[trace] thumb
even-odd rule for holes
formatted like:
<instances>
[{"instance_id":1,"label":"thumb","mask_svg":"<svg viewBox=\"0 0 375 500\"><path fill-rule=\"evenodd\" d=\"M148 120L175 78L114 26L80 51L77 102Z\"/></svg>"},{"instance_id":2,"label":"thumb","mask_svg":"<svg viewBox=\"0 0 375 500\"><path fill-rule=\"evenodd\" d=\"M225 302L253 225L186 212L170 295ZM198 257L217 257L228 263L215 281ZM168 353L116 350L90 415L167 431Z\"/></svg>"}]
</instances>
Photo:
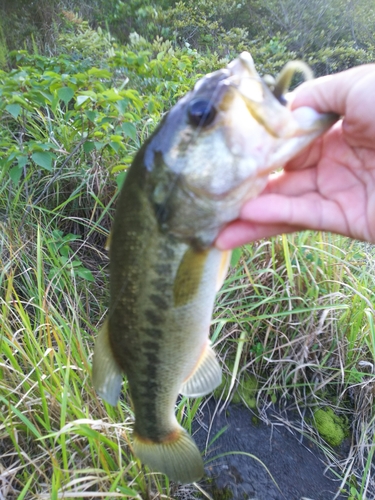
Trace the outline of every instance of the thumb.
<instances>
[{"instance_id":1,"label":"thumb","mask_svg":"<svg viewBox=\"0 0 375 500\"><path fill-rule=\"evenodd\" d=\"M303 106L309 106L322 113L334 112L344 117L343 126L344 137L351 147L365 147L374 148L375 122L375 94L373 90L375 86L375 63L356 67L340 73L319 78L304 83L292 93L292 109Z\"/></svg>"}]
</instances>

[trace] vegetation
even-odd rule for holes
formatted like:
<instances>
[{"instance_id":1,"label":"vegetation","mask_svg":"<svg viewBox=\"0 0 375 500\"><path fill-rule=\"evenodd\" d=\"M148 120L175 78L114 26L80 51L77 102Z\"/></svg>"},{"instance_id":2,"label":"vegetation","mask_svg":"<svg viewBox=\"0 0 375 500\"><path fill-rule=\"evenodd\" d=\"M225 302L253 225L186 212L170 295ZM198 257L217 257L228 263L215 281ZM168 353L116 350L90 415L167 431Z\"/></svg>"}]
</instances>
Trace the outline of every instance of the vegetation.
<instances>
[{"instance_id":1,"label":"vegetation","mask_svg":"<svg viewBox=\"0 0 375 500\"><path fill-rule=\"evenodd\" d=\"M337 416L329 406L326 410L322 408L316 410L314 414L315 424L317 429L319 433L330 445L334 446L338 446L342 443L344 439L348 434L347 423L345 418Z\"/></svg>"},{"instance_id":2,"label":"vegetation","mask_svg":"<svg viewBox=\"0 0 375 500\"><path fill-rule=\"evenodd\" d=\"M250 50L261 72L275 74L289 59L304 58L320 75L373 60L375 9L370 1L320 0L296 2L287 0L228 2L223 0L173 1L67 0L3 1L0 34L0 326L0 498L134 498L199 497L196 487L178 488L161 475L148 473L132 455L129 441L132 412L127 395L114 409L97 398L90 377L94 338L106 312L108 302L107 257L104 250L118 191L135 152L171 105L192 86L199 76L222 66L242 49ZM212 338L229 374L225 397L238 397L251 406L277 401L291 407L304 408L306 419L300 430L322 445L349 498L374 498L375 405L374 247L328 234L306 232L248 246L235 253L231 272L218 296L212 327ZM314 421L321 417L320 411L348 422L353 443L349 459L341 461L330 446L334 444ZM178 417L189 430L200 401L182 398L178 406Z\"/></svg>"}]
</instances>

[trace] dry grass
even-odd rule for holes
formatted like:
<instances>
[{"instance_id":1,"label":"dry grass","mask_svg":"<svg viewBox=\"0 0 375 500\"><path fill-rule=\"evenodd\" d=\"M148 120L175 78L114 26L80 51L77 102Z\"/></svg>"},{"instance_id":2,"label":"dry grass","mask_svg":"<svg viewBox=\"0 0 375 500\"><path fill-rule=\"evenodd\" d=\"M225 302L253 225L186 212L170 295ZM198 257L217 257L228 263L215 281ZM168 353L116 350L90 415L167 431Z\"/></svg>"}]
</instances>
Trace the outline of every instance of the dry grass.
<instances>
[{"instance_id":1,"label":"dry grass","mask_svg":"<svg viewBox=\"0 0 375 500\"><path fill-rule=\"evenodd\" d=\"M12 207L0 231L1 287L0 362L0 499L117 498L193 498L203 494L196 486L178 488L161 475L151 474L132 456L130 442L130 432L133 416L129 400L126 396L115 409L102 403L93 391L90 374L94 338L106 312L107 294L107 257L102 249L108 230L109 211L101 200L100 178L91 178L79 196L74 192L60 204L62 213L46 209L30 210L27 214ZM373 248L335 236L306 233L246 247L237 266L233 268L218 298L212 326L213 341L233 380L233 386L247 373L257 377L257 402L259 415L266 420L266 408L276 399L280 408L296 409L301 415L299 424L282 416L282 423L309 437L320 445L349 495L354 499L373 498L375 494L373 457L375 426L374 408L375 380L374 275ZM352 446L344 460L320 437L314 425L313 414L316 409L328 406L349 419ZM188 430L201 401L182 399L176 412ZM81 196L85 196L85 211L78 217L73 214Z\"/></svg>"},{"instance_id":2,"label":"dry grass","mask_svg":"<svg viewBox=\"0 0 375 500\"><path fill-rule=\"evenodd\" d=\"M174 69L171 60L155 61L172 84L169 91L162 75L160 80L139 74L129 67L143 98L127 95L126 123L137 123L137 130L122 137L120 151L106 149L124 121L124 112L102 98L102 76L82 80L82 87L73 82L83 77L71 62L53 84L53 89L70 85L80 97L90 88L101 97L90 108L55 98L46 74L56 69L45 58L41 72L35 70L31 56L22 56L29 73L29 100L36 96L36 101L15 116L5 110L1 118L2 162L0 173L0 500L80 498L191 498L206 494L199 485L179 488L161 474L151 474L133 457L130 441L133 414L124 381L123 398L115 409L99 400L91 384L91 367L94 339L106 313L108 300L107 257L103 249L109 230L116 186L110 174L127 167L131 156L175 98L191 86L194 72L218 63L212 55L196 60L182 52L187 68L180 69L179 51L173 57L179 65ZM257 378L257 404L260 417L267 419L265 409L273 402L300 412L300 423L293 426L321 445L351 499L375 498L373 455L375 447L374 385L375 379L374 276L373 247L327 235L305 233L261 243L245 249L218 296L212 327L212 338L234 386L248 373ZM330 406L350 420L352 442L345 461L319 435L312 420L315 408ZM178 417L189 431L201 401L182 398L177 407ZM36 145L46 147L56 159L53 170L41 168L29 161ZM129 58L126 52L113 73L115 88L123 89L128 81L122 67ZM25 93L25 82L9 78L3 99ZM158 40L147 47L156 54L169 53L172 44ZM23 167L17 182L10 177L20 152ZM93 45L89 41L81 55L83 63L92 57ZM158 108L151 119L140 119L149 104ZM81 151L86 139L99 142L97 148ZM162 86L165 97L153 101ZM99 67L103 51L94 56ZM86 112L92 118L82 122ZM283 417L284 426L293 424ZM106 35L101 42L108 46Z\"/></svg>"},{"instance_id":3,"label":"dry grass","mask_svg":"<svg viewBox=\"0 0 375 500\"><path fill-rule=\"evenodd\" d=\"M319 444L325 453L332 469L342 480L342 487L354 498L373 498L375 491L373 458L375 429L374 406L375 385L374 362L375 358L373 248L337 236L305 233L250 246L242 257L241 264L228 280L219 297L215 322L220 329L218 340L222 358L230 361L234 387L249 373L257 378L257 405L260 417L267 421L267 408L277 400L278 407L300 412L300 424L288 421L287 413L280 419L286 426L293 427ZM350 450L346 459L340 459L338 452L322 439L314 425L314 410L328 406L349 421L351 436ZM240 351L239 363L232 363ZM285 253L285 243L289 248Z\"/></svg>"}]
</instances>

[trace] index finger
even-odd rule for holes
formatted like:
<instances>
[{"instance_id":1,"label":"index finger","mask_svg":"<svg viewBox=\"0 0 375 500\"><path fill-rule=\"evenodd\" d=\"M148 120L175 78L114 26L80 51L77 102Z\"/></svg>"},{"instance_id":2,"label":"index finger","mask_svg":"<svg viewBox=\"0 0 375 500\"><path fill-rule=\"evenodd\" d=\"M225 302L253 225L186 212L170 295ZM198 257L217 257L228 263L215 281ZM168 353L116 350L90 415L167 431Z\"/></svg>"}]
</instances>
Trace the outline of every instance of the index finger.
<instances>
[{"instance_id":1,"label":"index finger","mask_svg":"<svg viewBox=\"0 0 375 500\"><path fill-rule=\"evenodd\" d=\"M292 98L292 109L304 106L309 106L321 113L333 112L341 115L345 115L347 110L348 99L353 89L360 79L368 75L375 74L375 64L369 64L352 68L342 72L307 81L300 86L291 94Z\"/></svg>"},{"instance_id":2,"label":"index finger","mask_svg":"<svg viewBox=\"0 0 375 500\"><path fill-rule=\"evenodd\" d=\"M375 86L375 63L359 66L343 72L323 77L307 82L296 89L291 95L291 101L292 109L302 106L309 106L322 113L333 112L343 116L342 128L345 140L352 147L362 147L374 149L375 122L374 118L375 110L375 94L373 90Z\"/></svg>"}]
</instances>

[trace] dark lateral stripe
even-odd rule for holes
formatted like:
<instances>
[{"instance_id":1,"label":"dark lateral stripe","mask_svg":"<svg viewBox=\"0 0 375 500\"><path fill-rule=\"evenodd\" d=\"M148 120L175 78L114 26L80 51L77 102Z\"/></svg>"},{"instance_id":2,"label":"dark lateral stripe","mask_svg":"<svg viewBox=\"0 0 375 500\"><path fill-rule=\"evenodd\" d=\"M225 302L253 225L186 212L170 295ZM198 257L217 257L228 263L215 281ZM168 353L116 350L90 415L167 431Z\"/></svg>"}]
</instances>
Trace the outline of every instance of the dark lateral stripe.
<instances>
[{"instance_id":1,"label":"dark lateral stripe","mask_svg":"<svg viewBox=\"0 0 375 500\"><path fill-rule=\"evenodd\" d=\"M162 338L163 334L163 330L156 328L148 327L150 328L143 328L142 331L145 335L154 339L160 340Z\"/></svg>"},{"instance_id":2,"label":"dark lateral stripe","mask_svg":"<svg viewBox=\"0 0 375 500\"><path fill-rule=\"evenodd\" d=\"M148 351L156 352L160 350L160 344L156 342L151 341L147 341L142 343L142 349L146 349Z\"/></svg>"},{"instance_id":3,"label":"dark lateral stripe","mask_svg":"<svg viewBox=\"0 0 375 500\"><path fill-rule=\"evenodd\" d=\"M165 295L170 292L170 290L171 286L169 282L160 278L161 279L156 279L151 281L151 283L152 287L156 289L161 294Z\"/></svg>"},{"instance_id":4,"label":"dark lateral stripe","mask_svg":"<svg viewBox=\"0 0 375 500\"><path fill-rule=\"evenodd\" d=\"M171 274L171 265L167 263L159 263L155 266L155 270L158 275L165 276Z\"/></svg>"},{"instance_id":5,"label":"dark lateral stripe","mask_svg":"<svg viewBox=\"0 0 375 500\"><path fill-rule=\"evenodd\" d=\"M157 308L165 310L168 308L168 303L164 298L162 295L151 294L149 298Z\"/></svg>"},{"instance_id":6,"label":"dark lateral stripe","mask_svg":"<svg viewBox=\"0 0 375 500\"><path fill-rule=\"evenodd\" d=\"M148 321L153 325L159 325L163 323L164 322L163 315L160 311L152 310L153 309L149 309L145 311L145 316Z\"/></svg>"}]
</instances>

